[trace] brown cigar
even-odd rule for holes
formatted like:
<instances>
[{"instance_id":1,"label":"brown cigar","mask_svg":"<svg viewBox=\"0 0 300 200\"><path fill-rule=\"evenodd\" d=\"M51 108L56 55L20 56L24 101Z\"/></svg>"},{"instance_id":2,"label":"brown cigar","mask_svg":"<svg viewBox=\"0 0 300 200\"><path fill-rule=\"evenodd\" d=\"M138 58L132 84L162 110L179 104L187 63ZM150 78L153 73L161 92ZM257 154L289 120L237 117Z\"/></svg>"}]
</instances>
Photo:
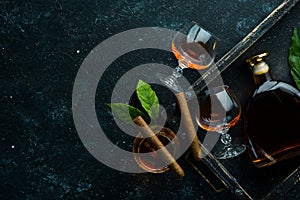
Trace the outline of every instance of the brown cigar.
<instances>
[{"instance_id":1,"label":"brown cigar","mask_svg":"<svg viewBox=\"0 0 300 200\"><path fill-rule=\"evenodd\" d=\"M185 96L186 95L182 92L176 94L177 99L180 107L182 119L184 124L184 126L187 131L187 133L188 137L192 137L194 138L189 138L193 140L191 145L191 149L192 153L195 158L195 159L200 160L202 157L202 153L198 139L197 135L190 113Z\"/></svg>"},{"instance_id":2,"label":"brown cigar","mask_svg":"<svg viewBox=\"0 0 300 200\"><path fill-rule=\"evenodd\" d=\"M153 145L155 146L156 150L160 149L162 151L162 155L161 156L164 162L171 163L169 166L169 167L174 173L180 177L182 177L184 176L184 172L180 166L173 157L164 146L152 130L148 125L143 119L141 116L139 116L133 119L133 121L139 126L142 133L144 137L148 137L148 138Z\"/></svg>"}]
</instances>

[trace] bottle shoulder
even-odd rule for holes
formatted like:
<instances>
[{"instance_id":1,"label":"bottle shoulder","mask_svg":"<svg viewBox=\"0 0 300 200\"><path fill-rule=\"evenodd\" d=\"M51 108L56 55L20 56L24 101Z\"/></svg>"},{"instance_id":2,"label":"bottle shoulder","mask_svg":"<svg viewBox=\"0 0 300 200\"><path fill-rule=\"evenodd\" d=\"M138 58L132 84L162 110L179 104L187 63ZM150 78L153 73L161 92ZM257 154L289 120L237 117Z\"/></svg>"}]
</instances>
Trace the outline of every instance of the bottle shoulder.
<instances>
[{"instance_id":1,"label":"bottle shoulder","mask_svg":"<svg viewBox=\"0 0 300 200\"><path fill-rule=\"evenodd\" d=\"M273 80L268 80L259 86L255 91L253 95L254 96L261 93L269 91L272 91L279 90L283 92L298 96L300 99L300 91L291 85L283 81Z\"/></svg>"}]
</instances>

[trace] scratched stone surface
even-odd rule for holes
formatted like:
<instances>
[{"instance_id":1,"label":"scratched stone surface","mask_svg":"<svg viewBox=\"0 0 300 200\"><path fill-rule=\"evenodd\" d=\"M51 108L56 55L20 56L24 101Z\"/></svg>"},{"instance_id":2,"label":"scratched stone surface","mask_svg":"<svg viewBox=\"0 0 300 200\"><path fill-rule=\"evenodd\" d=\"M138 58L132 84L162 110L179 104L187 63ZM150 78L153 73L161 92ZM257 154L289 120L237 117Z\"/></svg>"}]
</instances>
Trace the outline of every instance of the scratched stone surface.
<instances>
[{"instance_id":1,"label":"scratched stone surface","mask_svg":"<svg viewBox=\"0 0 300 200\"><path fill-rule=\"evenodd\" d=\"M0 178L0 199L196 199L230 199L234 197L227 190L217 194L181 157L178 161L187 174L180 180L170 172L159 174L130 174L111 169L94 158L84 147L77 134L72 115L72 91L77 72L85 57L99 44L111 36L133 28L156 26L176 30L191 20L197 21L218 36L221 40L217 58L221 57L246 35L275 8L282 2L278 0L263 0L253 1L249 0L209 1L190 0L186 1L168 1L164 0L154 1L123 0L117 1L91 0L82 1L76 0L34 0L11 1L1 0L0 5L0 46L1 76L0 105L1 110L0 131ZM110 110L104 105L109 100L111 87L126 70L139 64L149 62L167 63L175 67L177 62L171 53L154 52L150 55L146 52L135 52L117 60L100 83L96 93L98 118L112 141L117 145L126 149L132 148L132 139L120 134L120 130L114 127ZM285 19L285 26L279 28L266 36L262 42L271 43L270 39L287 39L283 33L289 33L291 26L299 26L299 18L294 17ZM224 81L232 86L243 77L238 69L224 73ZM299 195L299 187L295 186L287 195L285 199L296 199ZM290 78L285 69L283 73L274 69L274 74L281 79ZM241 168L224 163L232 167L233 173L240 173ZM246 156L239 158L243 163L248 164ZM245 101L248 93L244 96L237 94ZM261 190L253 185L253 192ZM246 76L246 83L250 84L250 78ZM241 91L237 85L234 90ZM261 48L258 43L256 48Z\"/></svg>"}]
</instances>

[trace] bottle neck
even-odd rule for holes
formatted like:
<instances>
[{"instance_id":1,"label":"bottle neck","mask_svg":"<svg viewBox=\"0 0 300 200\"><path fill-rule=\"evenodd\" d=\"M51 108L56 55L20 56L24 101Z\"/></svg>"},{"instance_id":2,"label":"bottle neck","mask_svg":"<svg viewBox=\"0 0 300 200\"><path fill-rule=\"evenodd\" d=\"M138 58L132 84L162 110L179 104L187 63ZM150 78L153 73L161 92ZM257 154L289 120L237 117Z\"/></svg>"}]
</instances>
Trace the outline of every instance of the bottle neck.
<instances>
[{"instance_id":1,"label":"bottle neck","mask_svg":"<svg viewBox=\"0 0 300 200\"><path fill-rule=\"evenodd\" d=\"M260 86L261 85L265 82L269 80L272 80L272 76L271 76L270 72L268 72L258 75L253 74L254 79L255 83L256 86Z\"/></svg>"},{"instance_id":2,"label":"bottle neck","mask_svg":"<svg viewBox=\"0 0 300 200\"><path fill-rule=\"evenodd\" d=\"M258 65L253 66L253 75L256 87L257 86L259 86L265 82L269 80L272 80L272 77L269 71L269 67L265 62L261 62L261 63L256 64Z\"/></svg>"}]
</instances>

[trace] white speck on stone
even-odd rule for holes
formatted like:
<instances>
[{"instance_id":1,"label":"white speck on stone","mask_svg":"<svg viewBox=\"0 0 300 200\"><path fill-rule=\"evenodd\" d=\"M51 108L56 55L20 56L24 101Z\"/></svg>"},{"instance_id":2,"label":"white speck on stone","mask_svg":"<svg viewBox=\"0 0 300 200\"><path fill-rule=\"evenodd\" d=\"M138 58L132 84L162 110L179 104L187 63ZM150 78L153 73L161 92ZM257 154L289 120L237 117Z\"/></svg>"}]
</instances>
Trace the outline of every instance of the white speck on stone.
<instances>
[{"instance_id":1,"label":"white speck on stone","mask_svg":"<svg viewBox=\"0 0 300 200\"><path fill-rule=\"evenodd\" d=\"M10 147L13 149L16 147L13 145Z\"/></svg>"},{"instance_id":2,"label":"white speck on stone","mask_svg":"<svg viewBox=\"0 0 300 200\"><path fill-rule=\"evenodd\" d=\"M12 95L8 98L12 99L14 97Z\"/></svg>"},{"instance_id":3,"label":"white speck on stone","mask_svg":"<svg viewBox=\"0 0 300 200\"><path fill-rule=\"evenodd\" d=\"M76 53L79 54L80 52L80 50L77 50Z\"/></svg>"}]
</instances>

